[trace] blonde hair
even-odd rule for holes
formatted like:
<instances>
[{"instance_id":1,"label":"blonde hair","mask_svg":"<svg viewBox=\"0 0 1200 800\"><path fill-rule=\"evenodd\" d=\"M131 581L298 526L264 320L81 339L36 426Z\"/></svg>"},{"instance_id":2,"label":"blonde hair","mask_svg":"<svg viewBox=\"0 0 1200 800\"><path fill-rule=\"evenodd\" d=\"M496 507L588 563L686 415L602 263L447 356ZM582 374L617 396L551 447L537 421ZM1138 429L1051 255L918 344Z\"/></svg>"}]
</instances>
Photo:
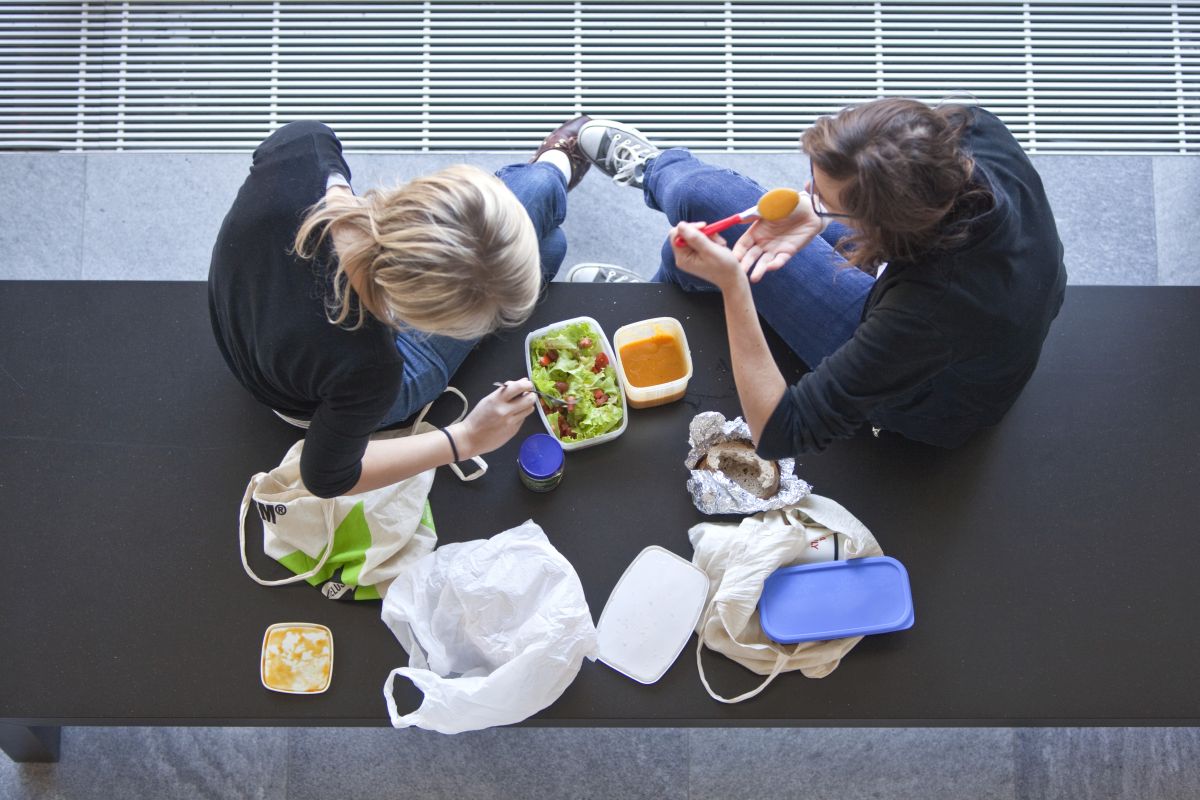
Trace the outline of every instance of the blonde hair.
<instances>
[{"instance_id":1,"label":"blonde hair","mask_svg":"<svg viewBox=\"0 0 1200 800\"><path fill-rule=\"evenodd\" d=\"M416 179L398 188L369 190L353 204L327 204L323 198L308 211L295 237L294 250L301 258L312 259L333 226L345 226L357 232L351 245L339 249L328 321L357 330L365 322L363 304L386 315L382 322L395 330L410 329L462 339L476 339L501 327L518 325L530 317L542 285L537 237L528 213L500 179L474 166L458 165ZM363 297L355 304L348 270L356 274ZM358 306L356 323L348 325L354 306Z\"/></svg>"}]
</instances>

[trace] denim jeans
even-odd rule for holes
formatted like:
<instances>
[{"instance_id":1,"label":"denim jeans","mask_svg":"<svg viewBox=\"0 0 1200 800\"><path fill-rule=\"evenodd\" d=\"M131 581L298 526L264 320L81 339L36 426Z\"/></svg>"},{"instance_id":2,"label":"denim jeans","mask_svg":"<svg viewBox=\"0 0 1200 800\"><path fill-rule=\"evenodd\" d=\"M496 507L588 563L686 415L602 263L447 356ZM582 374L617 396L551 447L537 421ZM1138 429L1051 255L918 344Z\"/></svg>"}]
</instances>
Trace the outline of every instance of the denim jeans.
<instances>
[{"instance_id":1,"label":"denim jeans","mask_svg":"<svg viewBox=\"0 0 1200 800\"><path fill-rule=\"evenodd\" d=\"M850 338L859 323L865 301L875 279L850 265L832 249L849 230L842 225L833 224L779 269L766 274L758 284L752 284L752 295L759 314L804 362L813 368ZM681 221L716 221L754 206L766 190L761 185L731 170L706 165L683 148L666 150L646 164L644 178L645 204L664 213L672 226ZM690 291L716 291L712 285L677 268L669 239L662 247L661 265L654 281L675 283ZM721 234L732 246L749 226L739 224Z\"/></svg>"},{"instance_id":2,"label":"denim jeans","mask_svg":"<svg viewBox=\"0 0 1200 800\"><path fill-rule=\"evenodd\" d=\"M381 425L391 425L406 419L440 395L477 342L411 331L396 334L396 347L404 362L402 383L396 401ZM557 272L565 257L567 247L566 238L560 227L565 218L567 203L566 179L562 172L551 164L539 163L508 165L496 173L526 209L532 221L538 238L543 282L549 282Z\"/></svg>"}]
</instances>

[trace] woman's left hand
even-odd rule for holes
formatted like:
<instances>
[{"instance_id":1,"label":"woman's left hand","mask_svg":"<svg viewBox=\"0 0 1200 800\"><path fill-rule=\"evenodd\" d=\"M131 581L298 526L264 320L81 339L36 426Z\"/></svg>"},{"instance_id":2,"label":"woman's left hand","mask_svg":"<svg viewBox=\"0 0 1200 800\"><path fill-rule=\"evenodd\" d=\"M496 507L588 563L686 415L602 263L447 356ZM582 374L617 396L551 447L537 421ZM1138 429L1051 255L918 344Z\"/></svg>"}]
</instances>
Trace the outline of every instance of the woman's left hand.
<instances>
[{"instance_id":1,"label":"woman's left hand","mask_svg":"<svg viewBox=\"0 0 1200 800\"><path fill-rule=\"evenodd\" d=\"M700 232L705 223L680 222L668 235L674 254L676 266L688 273L711 283L723 292L735 281L745 279L745 274L721 235L707 236ZM676 244L677 238L682 238L683 245Z\"/></svg>"}]
</instances>

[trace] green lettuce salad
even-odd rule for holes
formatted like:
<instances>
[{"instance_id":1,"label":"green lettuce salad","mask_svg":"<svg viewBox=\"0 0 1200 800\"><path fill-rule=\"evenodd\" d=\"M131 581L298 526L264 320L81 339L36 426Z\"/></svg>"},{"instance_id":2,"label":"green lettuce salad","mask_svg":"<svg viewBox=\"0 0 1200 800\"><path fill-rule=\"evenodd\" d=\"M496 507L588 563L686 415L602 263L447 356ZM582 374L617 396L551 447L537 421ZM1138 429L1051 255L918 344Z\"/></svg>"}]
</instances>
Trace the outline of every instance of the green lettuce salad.
<instances>
[{"instance_id":1,"label":"green lettuce salad","mask_svg":"<svg viewBox=\"0 0 1200 800\"><path fill-rule=\"evenodd\" d=\"M623 417L621 396L615 371L603 349L603 340L588 322L578 322L551 331L531 342L530 351L532 381L537 389L547 395L567 401L567 408L540 400L549 425L562 442L576 442L596 437L620 427Z\"/></svg>"}]
</instances>

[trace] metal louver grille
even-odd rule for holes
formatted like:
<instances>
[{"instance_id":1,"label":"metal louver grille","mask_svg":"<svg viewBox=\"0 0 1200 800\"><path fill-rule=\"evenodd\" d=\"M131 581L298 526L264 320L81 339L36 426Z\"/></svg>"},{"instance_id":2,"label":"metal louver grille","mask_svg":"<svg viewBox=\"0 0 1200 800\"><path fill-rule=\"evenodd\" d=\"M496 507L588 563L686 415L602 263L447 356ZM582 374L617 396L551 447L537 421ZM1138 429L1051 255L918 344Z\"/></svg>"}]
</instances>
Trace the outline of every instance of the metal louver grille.
<instances>
[{"instance_id":1,"label":"metal louver grille","mask_svg":"<svg viewBox=\"0 0 1200 800\"><path fill-rule=\"evenodd\" d=\"M653 2L375 2L199 2L0 3L0 149L125 150L240 150L252 147L281 122L304 117L322 118L357 148L418 151L527 149L562 120L581 111L634 123L663 143L707 150L794 150L799 132L817 116L883 95L909 95L929 101L968 94L1003 118L1030 152L1200 153L1200 2L1043 0L954 3L937 0L827 3L660 0Z\"/></svg>"}]
</instances>

